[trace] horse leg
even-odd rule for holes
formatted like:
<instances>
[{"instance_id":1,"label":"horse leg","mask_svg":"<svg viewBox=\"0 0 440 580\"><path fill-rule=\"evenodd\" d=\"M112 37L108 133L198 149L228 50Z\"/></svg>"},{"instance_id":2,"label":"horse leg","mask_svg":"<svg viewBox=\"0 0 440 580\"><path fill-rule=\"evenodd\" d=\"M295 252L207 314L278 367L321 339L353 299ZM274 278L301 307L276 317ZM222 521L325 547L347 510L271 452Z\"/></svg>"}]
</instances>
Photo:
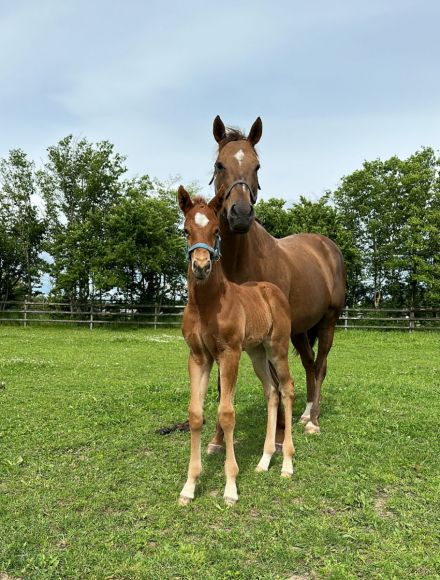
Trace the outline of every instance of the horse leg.
<instances>
[{"instance_id":1,"label":"horse leg","mask_svg":"<svg viewBox=\"0 0 440 580\"><path fill-rule=\"evenodd\" d=\"M214 435L207 447L207 453L210 454L219 453L223 452L224 448L224 433L217 418L216 426L216 430ZM220 368L218 371L217 385L218 399L218 403L220 400L221 389L220 378Z\"/></svg>"},{"instance_id":2,"label":"horse leg","mask_svg":"<svg viewBox=\"0 0 440 580\"><path fill-rule=\"evenodd\" d=\"M294 395L294 386L290 374L288 364L287 352L278 359L275 359L274 362L280 382L280 386L281 396L284 408L285 416L285 434L283 444L283 461L281 475L283 477L290 477L293 473L293 467L292 458L295 451L292 438L292 411Z\"/></svg>"},{"instance_id":3,"label":"horse leg","mask_svg":"<svg viewBox=\"0 0 440 580\"><path fill-rule=\"evenodd\" d=\"M310 420L310 414L314 399L316 381L315 374L314 354L309 342L307 334L305 333L291 336L292 343L298 352L301 358L301 361L306 373L307 395L307 401L305 409L300 418L300 423L308 423Z\"/></svg>"},{"instance_id":4,"label":"horse leg","mask_svg":"<svg viewBox=\"0 0 440 580\"><path fill-rule=\"evenodd\" d=\"M266 351L262 345L248 352L251 359L255 373L262 383L267 403L267 421L266 436L264 446L263 454L256 468L256 471L267 471L269 467L270 461L273 454L276 450L275 442L277 421L277 412L279 400L278 390L273 380L273 374L269 366Z\"/></svg>"},{"instance_id":5,"label":"horse leg","mask_svg":"<svg viewBox=\"0 0 440 580\"><path fill-rule=\"evenodd\" d=\"M240 355L240 351L237 352L229 350L221 356L219 361L221 388L220 401L218 411L219 422L224 434L226 450L225 469L226 483L224 493L224 500L227 505L234 505L238 498L236 479L239 469L236 461L234 449L234 433L235 421L234 398Z\"/></svg>"},{"instance_id":6,"label":"horse leg","mask_svg":"<svg viewBox=\"0 0 440 580\"><path fill-rule=\"evenodd\" d=\"M320 398L321 386L326 374L327 366L327 357L332 345L336 320L333 316L332 318L323 321L318 330L318 352L315 367L315 371L316 385L313 402L313 405L311 409L310 420L306 423L305 432L311 434L316 434L320 433L320 429L318 419L320 412Z\"/></svg>"},{"instance_id":7,"label":"horse leg","mask_svg":"<svg viewBox=\"0 0 440 580\"><path fill-rule=\"evenodd\" d=\"M186 506L194 497L196 484L202 470L201 459L201 432L203 424L203 403L208 387L209 377L213 362L212 358L207 358L201 362L197 360L190 355L188 364L191 384L191 396L189 408L189 421L191 433L191 449L187 480L180 494L179 503Z\"/></svg>"},{"instance_id":8,"label":"horse leg","mask_svg":"<svg viewBox=\"0 0 440 580\"><path fill-rule=\"evenodd\" d=\"M276 431L276 451L281 452L284 438L285 430L285 422L284 409L279 399L277 410ZM272 363L269 360L269 367L273 383L278 391L279 385L279 379L276 371Z\"/></svg>"}]
</instances>

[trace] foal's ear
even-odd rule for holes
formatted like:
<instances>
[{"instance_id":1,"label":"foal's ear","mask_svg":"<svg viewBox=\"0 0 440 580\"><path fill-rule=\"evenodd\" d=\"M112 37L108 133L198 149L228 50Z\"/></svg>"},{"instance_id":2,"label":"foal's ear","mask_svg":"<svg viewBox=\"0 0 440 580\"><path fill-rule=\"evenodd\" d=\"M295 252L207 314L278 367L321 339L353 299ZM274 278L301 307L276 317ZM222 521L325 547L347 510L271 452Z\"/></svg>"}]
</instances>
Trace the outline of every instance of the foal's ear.
<instances>
[{"instance_id":1,"label":"foal's ear","mask_svg":"<svg viewBox=\"0 0 440 580\"><path fill-rule=\"evenodd\" d=\"M260 117L258 117L253 124L250 130L247 140L254 146L258 143L261 138L262 134L262 121Z\"/></svg>"},{"instance_id":2,"label":"foal's ear","mask_svg":"<svg viewBox=\"0 0 440 580\"><path fill-rule=\"evenodd\" d=\"M225 126L219 115L217 115L213 123L213 134L215 139L219 144L226 136L226 131Z\"/></svg>"},{"instance_id":3,"label":"foal's ear","mask_svg":"<svg viewBox=\"0 0 440 580\"><path fill-rule=\"evenodd\" d=\"M208 203L208 206L214 211L216 215L220 212L221 208L222 208L225 191L225 188L223 184L222 184L214 198Z\"/></svg>"},{"instance_id":4,"label":"foal's ear","mask_svg":"<svg viewBox=\"0 0 440 580\"><path fill-rule=\"evenodd\" d=\"M178 189L178 198L179 206L183 213L186 214L193 206L194 205L189 194L181 184Z\"/></svg>"}]
</instances>

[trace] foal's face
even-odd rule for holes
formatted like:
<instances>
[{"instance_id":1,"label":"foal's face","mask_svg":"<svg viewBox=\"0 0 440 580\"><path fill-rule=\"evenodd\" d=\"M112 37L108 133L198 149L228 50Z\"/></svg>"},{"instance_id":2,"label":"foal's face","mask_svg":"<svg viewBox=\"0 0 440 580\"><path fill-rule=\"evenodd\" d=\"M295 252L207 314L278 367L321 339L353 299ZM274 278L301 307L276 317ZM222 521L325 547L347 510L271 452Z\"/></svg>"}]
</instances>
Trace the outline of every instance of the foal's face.
<instances>
[{"instance_id":1,"label":"foal's face","mask_svg":"<svg viewBox=\"0 0 440 580\"><path fill-rule=\"evenodd\" d=\"M254 205L256 201L259 187L258 180L259 160L254 147L261 137L262 129L261 118L257 119L251 129L247 138L227 142L223 146L221 141L227 140L226 128L218 116L214 122L213 134L219 145L219 151L214 170L215 170L214 183L217 192L223 184L226 193L222 207L222 213L226 217L231 231L235 233L247 233L254 219ZM236 181L243 181L247 184L237 184L230 190L231 185Z\"/></svg>"},{"instance_id":2,"label":"foal's face","mask_svg":"<svg viewBox=\"0 0 440 580\"><path fill-rule=\"evenodd\" d=\"M223 189L208 203L200 201L194 204L189 195L181 185L178 192L178 198L180 207L185 215L184 227L187 238L188 248L198 243L203 243L211 248L215 247L216 241L219 234L219 221L217 215L218 210L222 201ZM191 269L197 281L203 281L208 279L212 269L213 257L208 249L202 248L195 248L190 255L190 261Z\"/></svg>"},{"instance_id":3,"label":"foal's face","mask_svg":"<svg viewBox=\"0 0 440 580\"><path fill-rule=\"evenodd\" d=\"M187 237L188 245L191 246L198 243L202 243L206 244L212 248L214 248L217 236L219 235L219 224L218 219L213 211L208 205L202 204L196 204L193 208L186 216L184 226ZM191 252L190 258L191 268L195 278L199 281L206 280L210 275L212 268L212 257L209 251L203 248L197 248Z\"/></svg>"}]
</instances>

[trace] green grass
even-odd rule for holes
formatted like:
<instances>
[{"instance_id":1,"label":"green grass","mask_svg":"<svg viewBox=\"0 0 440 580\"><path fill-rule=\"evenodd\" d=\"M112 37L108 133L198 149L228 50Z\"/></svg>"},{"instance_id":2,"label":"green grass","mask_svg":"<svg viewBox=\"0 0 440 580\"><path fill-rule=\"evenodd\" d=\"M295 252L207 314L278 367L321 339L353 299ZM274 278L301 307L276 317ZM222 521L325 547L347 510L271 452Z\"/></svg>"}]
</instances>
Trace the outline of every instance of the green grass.
<instances>
[{"instance_id":1,"label":"green grass","mask_svg":"<svg viewBox=\"0 0 440 580\"><path fill-rule=\"evenodd\" d=\"M23 578L198 578L286 578L295 574L307 578L439 578L440 481L439 477L440 335L342 331L337 334L323 393L320 437L306 437L300 424L294 425L295 473L291 481L280 478L281 458L278 454L268 474L254 473L263 445L266 413L262 391L244 355L237 390L236 454L240 468L238 505L231 509L223 506L223 456L203 456L204 471L195 501L187 509L177 506L178 494L185 480L189 451L189 434L177 433L164 437L154 434L157 428L185 418L188 401L187 349L177 330L83 330L59 328L20 328L0 326L0 380L7 384L0 392L0 573ZM296 385L295 422L305 403L304 374L296 357L290 357ZM202 439L206 445L214 427L216 408L214 376L206 405L207 422Z\"/></svg>"}]
</instances>

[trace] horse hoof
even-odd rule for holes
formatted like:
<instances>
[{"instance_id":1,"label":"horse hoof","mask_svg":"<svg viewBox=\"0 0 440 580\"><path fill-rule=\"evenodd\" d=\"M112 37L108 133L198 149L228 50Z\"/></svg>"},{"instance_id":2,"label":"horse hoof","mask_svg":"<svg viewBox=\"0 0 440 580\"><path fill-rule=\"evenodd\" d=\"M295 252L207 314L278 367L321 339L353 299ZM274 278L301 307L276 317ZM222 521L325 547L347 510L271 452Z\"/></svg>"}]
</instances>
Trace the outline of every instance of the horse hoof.
<instances>
[{"instance_id":1,"label":"horse hoof","mask_svg":"<svg viewBox=\"0 0 440 580\"><path fill-rule=\"evenodd\" d=\"M267 472L268 470L268 468L265 469L265 468L259 465L257 465L255 469L255 471L260 473L263 472Z\"/></svg>"},{"instance_id":2,"label":"horse hoof","mask_svg":"<svg viewBox=\"0 0 440 580\"><path fill-rule=\"evenodd\" d=\"M232 507L236 505L237 499L229 497L224 497L224 501L226 506Z\"/></svg>"},{"instance_id":3,"label":"horse hoof","mask_svg":"<svg viewBox=\"0 0 440 580\"><path fill-rule=\"evenodd\" d=\"M183 496L179 496L178 503L181 506L188 506L191 502L192 501L191 498L190 498Z\"/></svg>"},{"instance_id":4,"label":"horse hoof","mask_svg":"<svg viewBox=\"0 0 440 580\"><path fill-rule=\"evenodd\" d=\"M319 434L320 432L320 428L319 426L314 424L310 421L306 424L305 431L305 433L308 434Z\"/></svg>"},{"instance_id":5,"label":"horse hoof","mask_svg":"<svg viewBox=\"0 0 440 580\"><path fill-rule=\"evenodd\" d=\"M219 453L223 453L224 449L225 448L221 445L210 443L209 442L207 449L207 454L210 455Z\"/></svg>"},{"instance_id":6,"label":"horse hoof","mask_svg":"<svg viewBox=\"0 0 440 580\"><path fill-rule=\"evenodd\" d=\"M310 420L310 416L306 416L304 415L302 416L301 416L298 422L300 423L298 424L307 424Z\"/></svg>"},{"instance_id":7,"label":"horse hoof","mask_svg":"<svg viewBox=\"0 0 440 580\"><path fill-rule=\"evenodd\" d=\"M289 478L292 477L293 474L291 472L287 471L282 471L281 473L281 477L285 478Z\"/></svg>"},{"instance_id":8,"label":"horse hoof","mask_svg":"<svg viewBox=\"0 0 440 580\"><path fill-rule=\"evenodd\" d=\"M275 451L278 453L282 453L283 447L283 445L284 444L276 442L278 443L275 443Z\"/></svg>"}]
</instances>

